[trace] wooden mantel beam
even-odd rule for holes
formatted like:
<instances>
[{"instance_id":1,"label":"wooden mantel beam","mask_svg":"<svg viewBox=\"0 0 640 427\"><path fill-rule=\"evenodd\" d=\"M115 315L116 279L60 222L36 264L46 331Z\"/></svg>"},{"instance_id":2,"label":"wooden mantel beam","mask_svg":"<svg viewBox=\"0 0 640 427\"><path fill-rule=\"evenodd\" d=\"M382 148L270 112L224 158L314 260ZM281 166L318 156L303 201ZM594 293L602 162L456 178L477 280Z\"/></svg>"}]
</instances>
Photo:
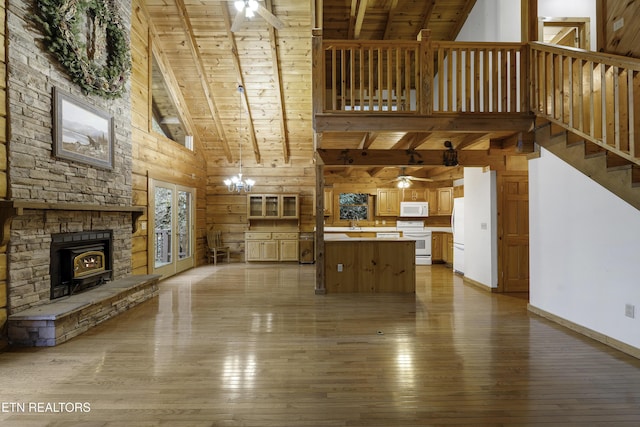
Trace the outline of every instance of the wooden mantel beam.
<instances>
[{"instance_id":1,"label":"wooden mantel beam","mask_svg":"<svg viewBox=\"0 0 640 427\"><path fill-rule=\"evenodd\" d=\"M319 132L343 132L347 131L360 132L377 132L381 131L404 132L428 132L439 131L462 132L498 132L502 131L527 132L534 130L535 116L527 113L519 114L502 114L498 113L486 114L446 114L430 116L422 116L414 115L408 116L346 113L348 114L316 114L314 122L314 131Z\"/></svg>"},{"instance_id":2,"label":"wooden mantel beam","mask_svg":"<svg viewBox=\"0 0 640 427\"><path fill-rule=\"evenodd\" d=\"M335 149L320 149L316 151L324 166L340 166L353 167L357 166L370 167L403 166L443 166L443 153L447 150L407 150L403 149L379 150ZM499 152L493 152L489 150L459 150L458 155L459 166L476 167L483 167L488 166L494 170L503 170L506 163L506 157L509 153Z\"/></svg>"}]
</instances>

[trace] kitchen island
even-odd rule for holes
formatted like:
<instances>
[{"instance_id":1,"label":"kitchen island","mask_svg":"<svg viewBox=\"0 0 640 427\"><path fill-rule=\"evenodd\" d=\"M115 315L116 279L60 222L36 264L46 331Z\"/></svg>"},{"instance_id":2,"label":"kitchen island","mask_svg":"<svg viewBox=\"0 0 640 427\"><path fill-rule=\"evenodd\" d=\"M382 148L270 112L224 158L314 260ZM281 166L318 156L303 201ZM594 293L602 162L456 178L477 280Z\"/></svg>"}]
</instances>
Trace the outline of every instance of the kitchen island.
<instances>
[{"instance_id":1,"label":"kitchen island","mask_svg":"<svg viewBox=\"0 0 640 427\"><path fill-rule=\"evenodd\" d=\"M383 239L379 238L356 238L339 236L333 237L326 236L324 243L325 249L325 293L415 293L415 241L410 239L398 238Z\"/></svg>"}]
</instances>

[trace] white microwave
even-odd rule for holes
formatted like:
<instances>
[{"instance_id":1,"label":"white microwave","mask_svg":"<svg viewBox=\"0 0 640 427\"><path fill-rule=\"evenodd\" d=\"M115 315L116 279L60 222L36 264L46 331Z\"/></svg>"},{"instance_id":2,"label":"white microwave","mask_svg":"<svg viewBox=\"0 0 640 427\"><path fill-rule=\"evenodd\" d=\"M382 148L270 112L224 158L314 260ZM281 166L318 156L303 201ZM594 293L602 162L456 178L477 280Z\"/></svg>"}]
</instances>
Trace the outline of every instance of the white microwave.
<instances>
[{"instance_id":1,"label":"white microwave","mask_svg":"<svg viewBox=\"0 0 640 427\"><path fill-rule=\"evenodd\" d=\"M428 202L400 202L400 217L429 217L429 209Z\"/></svg>"}]
</instances>

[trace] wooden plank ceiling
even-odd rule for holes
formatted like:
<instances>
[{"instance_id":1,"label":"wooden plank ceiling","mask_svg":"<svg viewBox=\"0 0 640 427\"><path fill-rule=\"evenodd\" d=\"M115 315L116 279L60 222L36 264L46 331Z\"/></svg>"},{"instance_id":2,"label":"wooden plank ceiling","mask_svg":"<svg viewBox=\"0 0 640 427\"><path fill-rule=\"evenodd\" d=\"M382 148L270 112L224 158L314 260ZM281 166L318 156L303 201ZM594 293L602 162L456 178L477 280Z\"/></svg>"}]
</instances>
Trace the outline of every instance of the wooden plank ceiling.
<instances>
[{"instance_id":1,"label":"wooden plank ceiling","mask_svg":"<svg viewBox=\"0 0 640 427\"><path fill-rule=\"evenodd\" d=\"M237 12L232 0L147 0L145 4L150 20L154 53L165 77L179 87L179 93L175 93L177 108L188 133L193 134L196 146L204 149L211 165L223 167L237 161L242 140L243 162L275 166L312 161L314 154L311 108L311 33L315 4L308 0L260 0L259 4L276 16L285 25L277 30L258 14L245 20L237 31L231 29ZM394 39L415 40L421 28L430 28L435 40L454 40L477 0L324 0L322 7L323 37L327 39ZM360 149L393 150L404 149L443 149L444 140L452 141L456 149L488 150L491 139L507 138L509 132L452 133L435 131L419 133L395 132L324 132L320 140L322 149ZM416 176L451 178L451 173L438 165L410 169ZM385 178L397 175L398 168L377 167L369 169L370 175ZM331 173L348 168L326 166Z\"/></svg>"}]
</instances>

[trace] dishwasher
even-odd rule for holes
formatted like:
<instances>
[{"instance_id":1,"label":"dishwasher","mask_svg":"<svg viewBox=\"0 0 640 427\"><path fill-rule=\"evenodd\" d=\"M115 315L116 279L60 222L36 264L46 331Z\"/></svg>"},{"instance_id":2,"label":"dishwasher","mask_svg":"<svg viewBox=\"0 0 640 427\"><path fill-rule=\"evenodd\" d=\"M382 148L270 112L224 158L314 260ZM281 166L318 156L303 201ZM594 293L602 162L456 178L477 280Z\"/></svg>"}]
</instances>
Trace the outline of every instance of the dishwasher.
<instances>
[{"instance_id":1,"label":"dishwasher","mask_svg":"<svg viewBox=\"0 0 640 427\"><path fill-rule=\"evenodd\" d=\"M396 232L398 231L394 232L377 232L376 234L376 238L384 238L391 239L400 238L400 232Z\"/></svg>"}]
</instances>

